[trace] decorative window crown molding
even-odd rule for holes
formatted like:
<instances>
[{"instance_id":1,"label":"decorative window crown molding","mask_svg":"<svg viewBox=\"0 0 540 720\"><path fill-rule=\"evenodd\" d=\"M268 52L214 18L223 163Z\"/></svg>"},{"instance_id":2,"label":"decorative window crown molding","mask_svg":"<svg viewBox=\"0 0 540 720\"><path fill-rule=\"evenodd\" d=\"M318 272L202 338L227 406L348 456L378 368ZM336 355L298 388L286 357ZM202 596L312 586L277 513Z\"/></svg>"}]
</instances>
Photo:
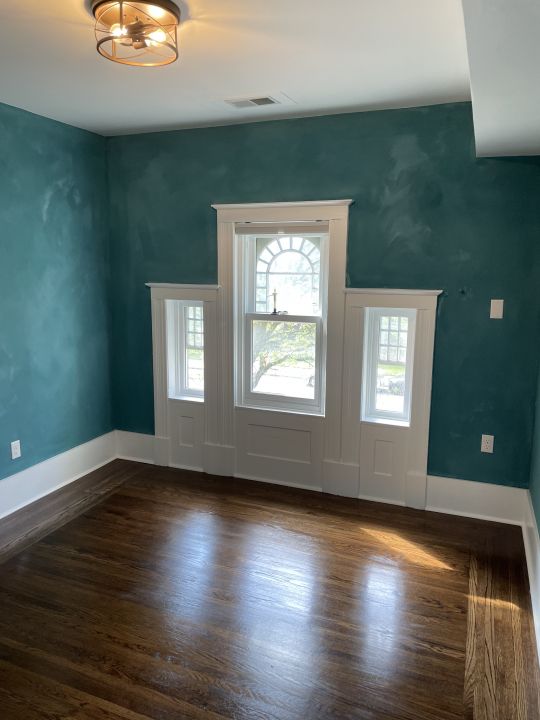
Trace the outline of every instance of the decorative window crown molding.
<instances>
[{"instance_id":1,"label":"decorative window crown molding","mask_svg":"<svg viewBox=\"0 0 540 720\"><path fill-rule=\"evenodd\" d=\"M417 289L401 289L379 288L348 288L344 288L344 293L349 294L383 295L394 295L417 296L438 296L440 295L445 291L441 290Z\"/></svg>"},{"instance_id":2,"label":"decorative window crown molding","mask_svg":"<svg viewBox=\"0 0 540 720\"><path fill-rule=\"evenodd\" d=\"M240 223L253 222L293 222L302 221L311 222L316 221L345 220L348 216L349 207L354 200L348 199L342 200L314 201L238 204L217 204L211 205L218 213L218 222Z\"/></svg>"},{"instance_id":3,"label":"decorative window crown molding","mask_svg":"<svg viewBox=\"0 0 540 720\"><path fill-rule=\"evenodd\" d=\"M221 287L218 285L192 284L159 283L161 282L145 282L146 287L153 288L160 288L180 290L217 290Z\"/></svg>"}]
</instances>

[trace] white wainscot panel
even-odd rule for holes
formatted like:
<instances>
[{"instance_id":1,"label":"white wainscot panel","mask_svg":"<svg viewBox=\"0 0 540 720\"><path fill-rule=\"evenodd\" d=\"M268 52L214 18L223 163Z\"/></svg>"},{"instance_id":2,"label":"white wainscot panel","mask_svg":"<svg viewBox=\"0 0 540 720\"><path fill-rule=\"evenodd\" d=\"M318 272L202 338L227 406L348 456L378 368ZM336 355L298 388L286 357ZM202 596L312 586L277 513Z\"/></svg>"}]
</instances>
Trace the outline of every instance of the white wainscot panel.
<instances>
[{"instance_id":1,"label":"white wainscot panel","mask_svg":"<svg viewBox=\"0 0 540 720\"><path fill-rule=\"evenodd\" d=\"M201 470L203 466L204 422L204 404L200 402L169 399L168 404L168 423L170 438L170 465L176 467Z\"/></svg>"},{"instance_id":2,"label":"white wainscot panel","mask_svg":"<svg viewBox=\"0 0 540 720\"><path fill-rule=\"evenodd\" d=\"M360 497L399 504L405 504L405 481L406 473L408 428L395 427L383 424L362 423L360 454Z\"/></svg>"},{"instance_id":3,"label":"white wainscot panel","mask_svg":"<svg viewBox=\"0 0 540 720\"><path fill-rule=\"evenodd\" d=\"M236 409L237 444L237 475L292 486L321 490L321 472L323 429L323 419L319 417L241 408Z\"/></svg>"}]
</instances>

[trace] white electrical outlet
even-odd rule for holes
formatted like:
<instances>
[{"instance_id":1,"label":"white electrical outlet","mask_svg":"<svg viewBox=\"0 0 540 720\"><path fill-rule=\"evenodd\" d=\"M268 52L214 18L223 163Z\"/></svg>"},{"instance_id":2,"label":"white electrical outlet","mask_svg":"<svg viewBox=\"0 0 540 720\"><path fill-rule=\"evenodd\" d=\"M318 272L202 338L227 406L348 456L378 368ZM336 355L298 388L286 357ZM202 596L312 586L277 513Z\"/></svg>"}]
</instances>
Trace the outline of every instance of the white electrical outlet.
<instances>
[{"instance_id":1,"label":"white electrical outlet","mask_svg":"<svg viewBox=\"0 0 540 720\"><path fill-rule=\"evenodd\" d=\"M493 453L494 449L494 435L487 435L483 434L481 441L481 453Z\"/></svg>"},{"instance_id":2,"label":"white electrical outlet","mask_svg":"<svg viewBox=\"0 0 540 720\"><path fill-rule=\"evenodd\" d=\"M20 458L22 453L21 452L21 447L20 440L16 440L11 443L11 456L13 460Z\"/></svg>"}]
</instances>

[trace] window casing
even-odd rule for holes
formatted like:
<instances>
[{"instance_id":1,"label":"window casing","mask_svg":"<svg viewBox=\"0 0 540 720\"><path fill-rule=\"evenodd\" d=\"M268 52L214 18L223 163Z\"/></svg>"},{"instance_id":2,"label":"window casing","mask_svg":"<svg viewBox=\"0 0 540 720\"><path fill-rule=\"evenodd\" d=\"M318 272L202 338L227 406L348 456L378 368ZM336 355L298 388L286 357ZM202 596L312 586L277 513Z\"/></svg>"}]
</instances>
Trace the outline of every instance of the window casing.
<instances>
[{"instance_id":1,"label":"window casing","mask_svg":"<svg viewBox=\"0 0 540 720\"><path fill-rule=\"evenodd\" d=\"M173 399L204 400L204 303L190 300L166 300L168 351L168 396Z\"/></svg>"},{"instance_id":2,"label":"window casing","mask_svg":"<svg viewBox=\"0 0 540 720\"><path fill-rule=\"evenodd\" d=\"M236 403L240 406L324 415L325 353L327 291L327 227L313 232L291 230L279 233L268 231L251 235L236 234L236 367Z\"/></svg>"},{"instance_id":3,"label":"window casing","mask_svg":"<svg viewBox=\"0 0 540 720\"><path fill-rule=\"evenodd\" d=\"M416 309L398 308L366 308L365 314L363 386L361 416L364 422L383 422L409 426L411 417L411 403L416 315Z\"/></svg>"}]
</instances>

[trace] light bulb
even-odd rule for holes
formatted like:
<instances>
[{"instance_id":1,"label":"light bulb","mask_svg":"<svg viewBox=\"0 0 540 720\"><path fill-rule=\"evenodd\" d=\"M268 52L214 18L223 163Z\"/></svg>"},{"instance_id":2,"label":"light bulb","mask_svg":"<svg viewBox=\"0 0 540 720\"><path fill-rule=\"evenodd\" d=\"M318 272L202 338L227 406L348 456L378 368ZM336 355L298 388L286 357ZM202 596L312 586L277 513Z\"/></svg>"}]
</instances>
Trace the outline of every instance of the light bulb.
<instances>
[{"instance_id":1,"label":"light bulb","mask_svg":"<svg viewBox=\"0 0 540 720\"><path fill-rule=\"evenodd\" d=\"M154 5L150 5L149 7L148 5L146 12L151 16L156 19L160 19L164 17L167 11L160 7Z\"/></svg>"},{"instance_id":2,"label":"light bulb","mask_svg":"<svg viewBox=\"0 0 540 720\"><path fill-rule=\"evenodd\" d=\"M158 29L149 34L149 38L154 41L158 43L162 43L165 42L167 37L165 32L161 29Z\"/></svg>"},{"instance_id":3,"label":"light bulb","mask_svg":"<svg viewBox=\"0 0 540 720\"><path fill-rule=\"evenodd\" d=\"M127 33L127 29L119 24L118 23L111 25L110 31L113 36L117 38L119 38L126 35Z\"/></svg>"}]
</instances>

